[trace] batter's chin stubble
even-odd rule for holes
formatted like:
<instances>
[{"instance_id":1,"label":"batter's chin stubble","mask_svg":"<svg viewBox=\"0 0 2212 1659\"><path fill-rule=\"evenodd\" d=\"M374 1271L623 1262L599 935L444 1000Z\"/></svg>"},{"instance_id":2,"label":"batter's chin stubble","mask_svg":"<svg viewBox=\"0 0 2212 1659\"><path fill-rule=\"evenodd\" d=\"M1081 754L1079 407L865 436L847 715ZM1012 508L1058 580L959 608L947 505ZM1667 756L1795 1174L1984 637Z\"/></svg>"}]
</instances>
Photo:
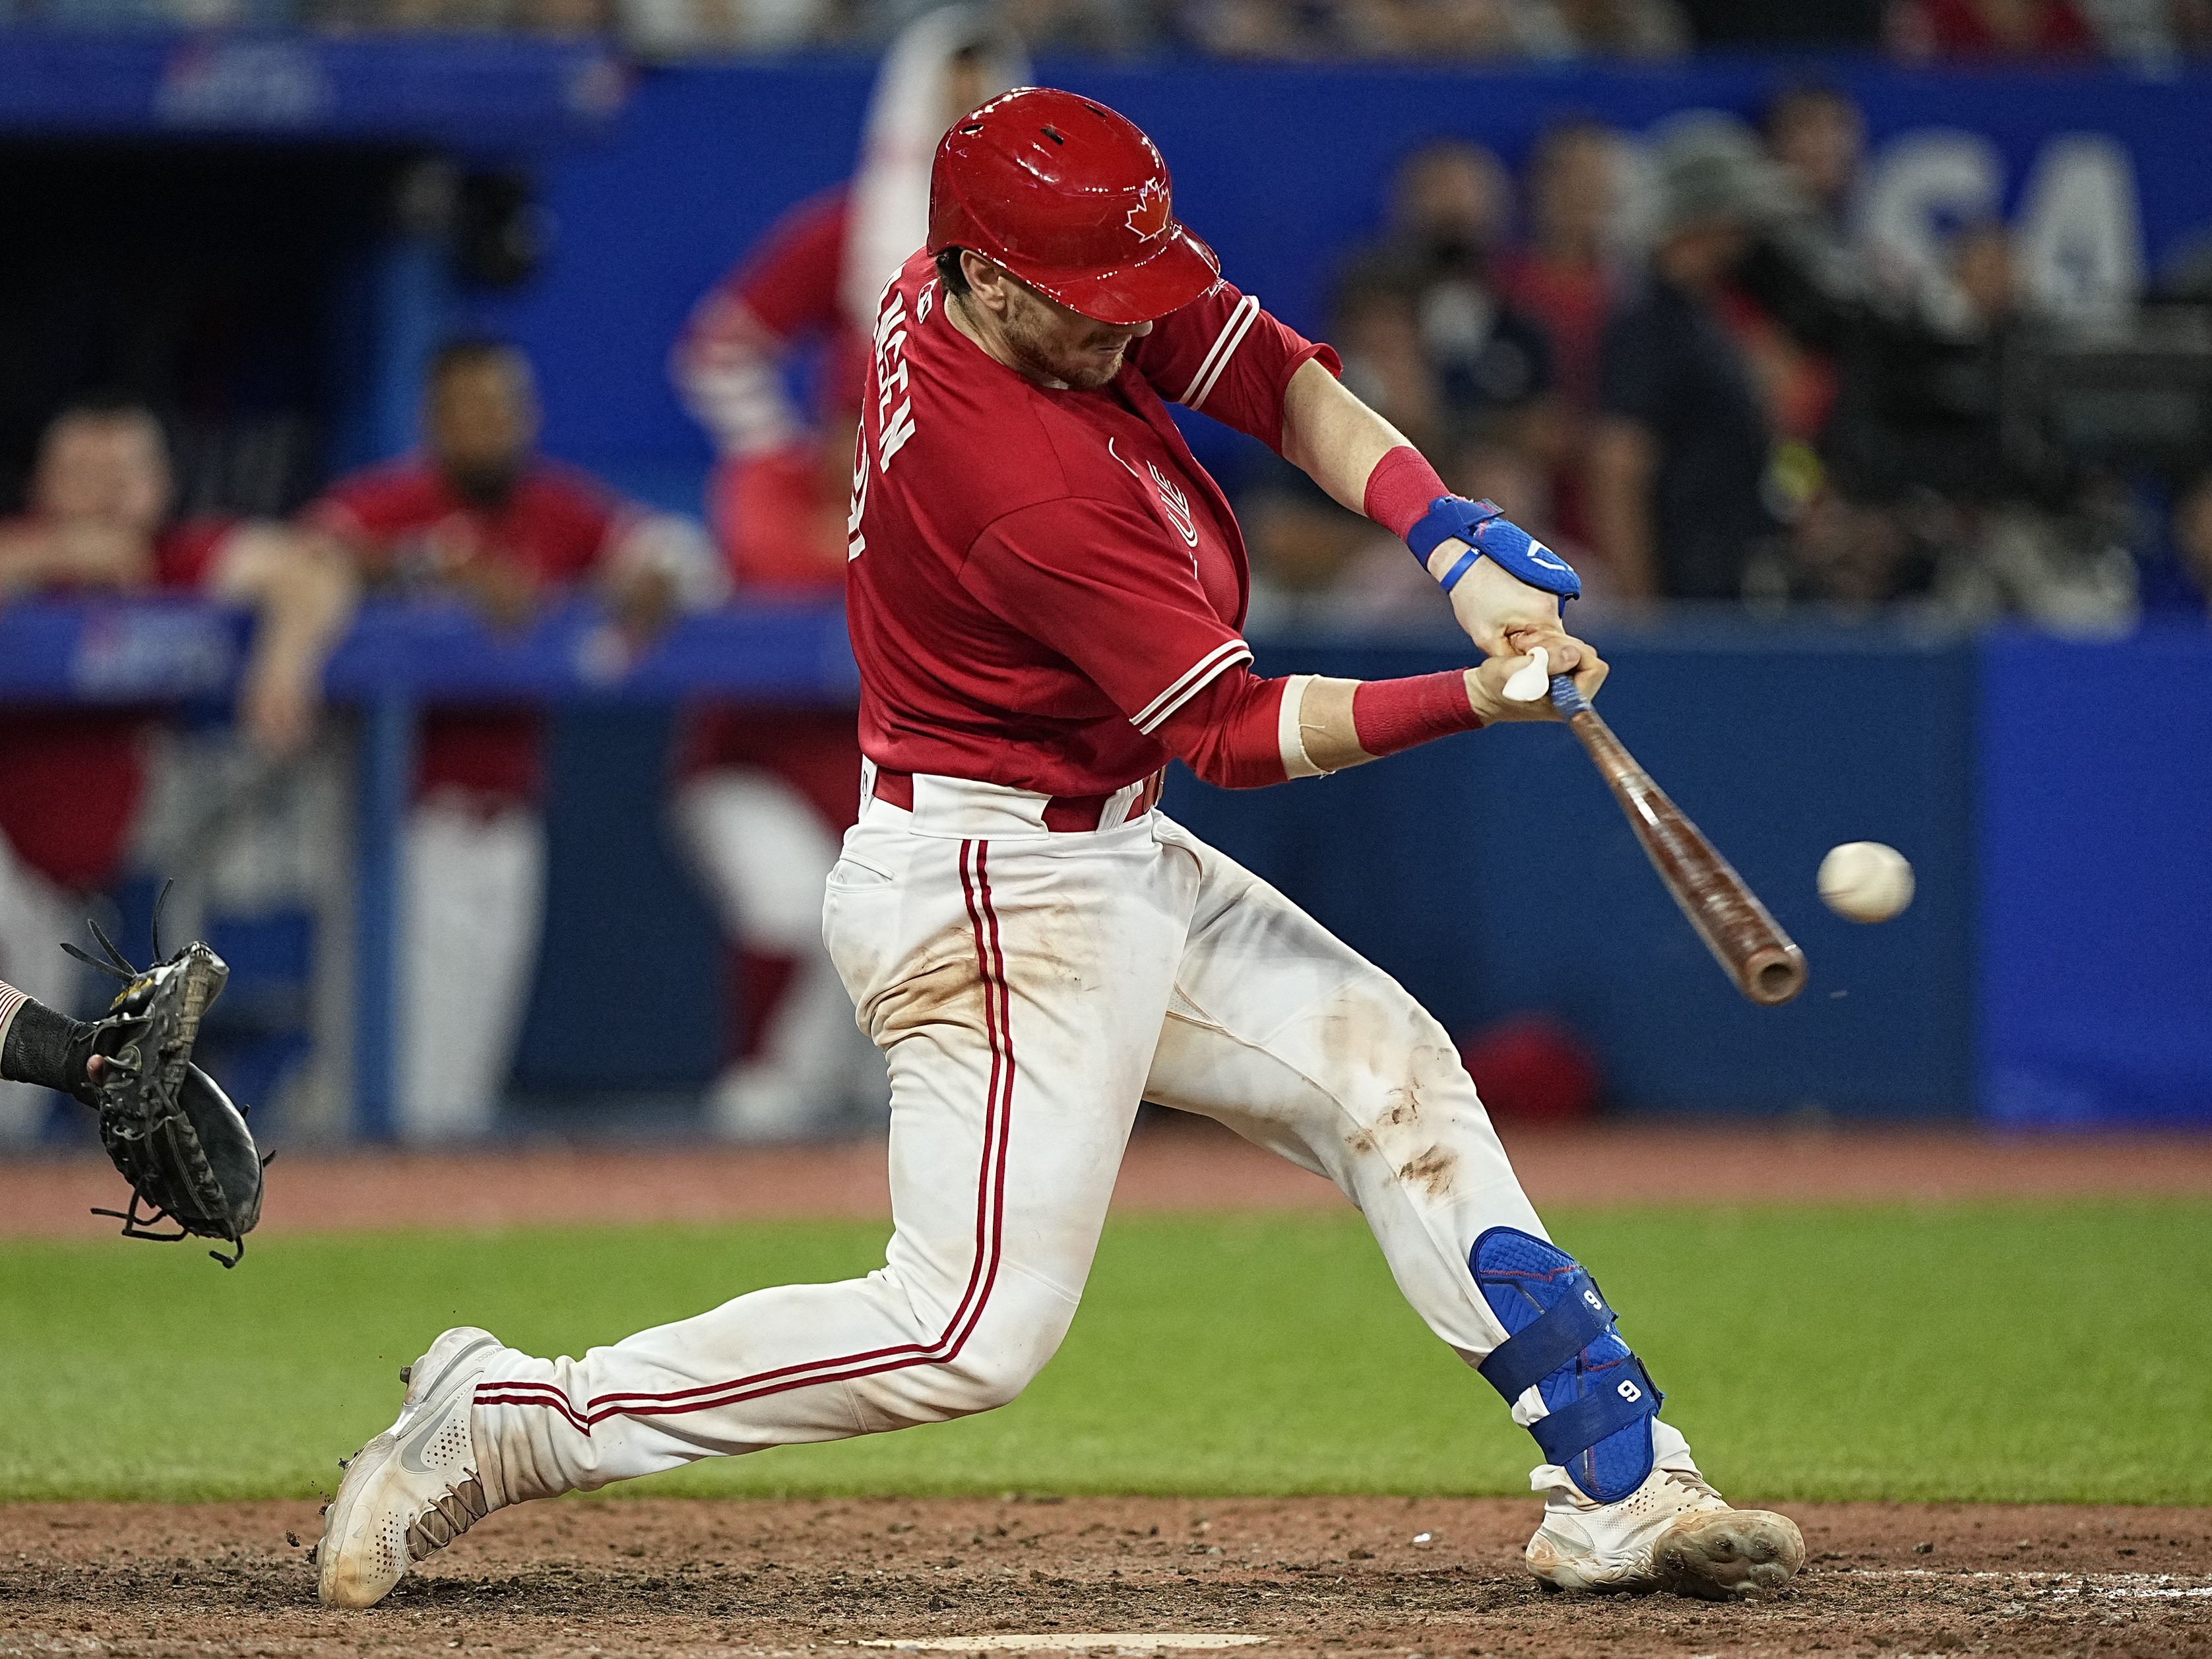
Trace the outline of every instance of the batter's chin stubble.
<instances>
[{"instance_id":1,"label":"batter's chin stubble","mask_svg":"<svg viewBox=\"0 0 2212 1659\"><path fill-rule=\"evenodd\" d=\"M1024 307L1010 309L1002 328L1008 347L1024 369L1040 378L1060 381L1073 389L1096 389L1110 382L1121 368L1127 344L1103 368L1085 361L1072 363L1058 361L1048 349L1046 337L1054 319ZM1083 352L1091 343L1087 340L1074 349Z\"/></svg>"}]
</instances>

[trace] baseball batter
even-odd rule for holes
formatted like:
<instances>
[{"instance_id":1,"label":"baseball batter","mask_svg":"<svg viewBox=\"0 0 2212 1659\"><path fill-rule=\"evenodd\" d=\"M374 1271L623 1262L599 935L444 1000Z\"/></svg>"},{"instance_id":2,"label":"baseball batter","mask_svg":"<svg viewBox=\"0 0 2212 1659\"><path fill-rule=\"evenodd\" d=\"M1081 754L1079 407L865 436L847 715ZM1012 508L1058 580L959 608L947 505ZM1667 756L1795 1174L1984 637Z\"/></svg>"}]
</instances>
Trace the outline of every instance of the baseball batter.
<instances>
[{"instance_id":1,"label":"baseball batter","mask_svg":"<svg viewBox=\"0 0 2212 1659\"><path fill-rule=\"evenodd\" d=\"M765 1290L575 1358L528 1356L471 1327L444 1332L410 1369L400 1418L349 1466L319 1550L322 1599L361 1607L491 1509L721 1455L938 1422L1010 1401L1049 1359L1074 1316L1136 1108L1145 1099L1209 1116L1337 1183L1365 1215L1403 1292L1436 1334L1496 1388L1544 1455L1531 1480L1547 1499L1527 1562L1551 1586L1730 1595L1786 1579L1804 1558L1797 1528L1780 1515L1732 1510L1705 1480L1588 1273L1545 1236L1443 1030L1389 976L1157 808L1160 770L1171 756L1231 787L1320 775L1489 721L1550 715L1503 692L1535 647L1593 693L1605 665L1559 625L1574 573L1487 505L1450 496L1418 453L1335 380L1333 352L1304 341L1221 278L1212 253L1173 218L1167 167L1139 130L1088 99L1030 88L988 103L947 132L934 160L929 243L884 289L878 312L849 518L849 617L862 674L863 811L827 884L825 939L891 1079L894 1233L884 1267L860 1280ZM1248 576L1236 520L1166 414L1170 398L1273 445L1336 497L1408 538L1486 660L1468 671L1393 682L1256 678L1239 631ZM1451 882L1449 845L1408 848Z\"/></svg>"}]
</instances>

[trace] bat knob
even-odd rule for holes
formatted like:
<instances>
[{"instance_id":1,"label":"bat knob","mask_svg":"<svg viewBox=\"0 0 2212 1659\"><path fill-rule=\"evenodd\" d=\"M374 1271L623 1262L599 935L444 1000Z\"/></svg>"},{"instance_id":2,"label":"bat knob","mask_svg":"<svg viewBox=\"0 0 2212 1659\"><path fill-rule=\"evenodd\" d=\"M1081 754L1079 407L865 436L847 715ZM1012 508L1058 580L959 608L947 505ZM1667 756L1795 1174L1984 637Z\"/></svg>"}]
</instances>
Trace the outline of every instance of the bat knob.
<instances>
[{"instance_id":1,"label":"bat knob","mask_svg":"<svg viewBox=\"0 0 2212 1659\"><path fill-rule=\"evenodd\" d=\"M1576 684L1571 674L1553 675L1550 679L1550 698L1564 720L1581 713L1593 712L1591 703Z\"/></svg>"}]
</instances>

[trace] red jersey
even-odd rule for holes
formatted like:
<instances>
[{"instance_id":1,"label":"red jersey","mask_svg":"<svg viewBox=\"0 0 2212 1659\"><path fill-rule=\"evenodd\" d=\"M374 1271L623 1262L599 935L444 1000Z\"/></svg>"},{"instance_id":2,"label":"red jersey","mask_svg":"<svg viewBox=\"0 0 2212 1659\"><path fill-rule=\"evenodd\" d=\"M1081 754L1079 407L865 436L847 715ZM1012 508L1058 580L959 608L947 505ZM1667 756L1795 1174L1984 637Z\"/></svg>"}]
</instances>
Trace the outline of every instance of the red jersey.
<instances>
[{"instance_id":1,"label":"red jersey","mask_svg":"<svg viewBox=\"0 0 2212 1659\"><path fill-rule=\"evenodd\" d=\"M1239 634L1249 589L1245 550L1225 496L1190 453L1164 406L1163 394L1279 448L1284 393L1293 371L1316 355L1339 367L1328 347L1311 345L1224 281L1134 342L1115 380L1097 390L1050 390L992 359L948 319L932 261L917 254L886 292L877 326L856 457L847 610L861 678L860 746L883 768L994 782L1061 797L1105 794L1142 779L1170 758L1157 728L1222 671L1252 656Z\"/></svg>"},{"instance_id":2,"label":"red jersey","mask_svg":"<svg viewBox=\"0 0 2212 1659\"><path fill-rule=\"evenodd\" d=\"M143 709L66 707L0 713L0 834L21 859L64 890L92 890L106 885L116 874L144 786L144 746L155 716ZM235 521L204 517L172 526L155 538L146 585L172 591L204 586Z\"/></svg>"},{"instance_id":3,"label":"red jersey","mask_svg":"<svg viewBox=\"0 0 2212 1659\"><path fill-rule=\"evenodd\" d=\"M806 338L824 342L824 357L816 385L817 416L828 424L859 408L869 343L856 329L840 298L850 217L848 185L840 185L799 204L782 216L696 307L678 349L678 372L725 449L756 453L790 441L795 417L781 403L781 388L761 386L752 370L762 344L757 331L766 329L770 349L779 351Z\"/></svg>"},{"instance_id":4,"label":"red jersey","mask_svg":"<svg viewBox=\"0 0 2212 1659\"><path fill-rule=\"evenodd\" d=\"M303 516L354 547L373 574L410 586L434 583L481 561L517 568L545 590L566 587L593 573L633 521L633 512L590 477L542 459L532 462L505 501L493 508L473 505L456 493L428 458L409 457L356 473L333 485ZM542 790L541 719L536 711L432 708L424 717L419 749L417 793L453 787L496 802L534 799Z\"/></svg>"}]
</instances>

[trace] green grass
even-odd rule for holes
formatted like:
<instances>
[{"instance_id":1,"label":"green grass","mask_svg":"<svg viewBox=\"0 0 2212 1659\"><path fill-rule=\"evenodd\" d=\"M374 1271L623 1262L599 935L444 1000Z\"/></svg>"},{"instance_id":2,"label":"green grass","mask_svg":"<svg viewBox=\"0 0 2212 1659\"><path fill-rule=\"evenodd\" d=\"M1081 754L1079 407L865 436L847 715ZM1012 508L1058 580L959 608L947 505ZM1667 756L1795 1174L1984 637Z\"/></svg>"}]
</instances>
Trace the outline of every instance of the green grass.
<instances>
[{"instance_id":1,"label":"green grass","mask_svg":"<svg viewBox=\"0 0 2212 1659\"><path fill-rule=\"evenodd\" d=\"M2154 1203L1829 1209L1668 1209L1555 1215L1553 1231L1593 1267L1711 1475L1745 1498L2211 1502L2212 1205ZM263 1240L233 1274L194 1253L101 1240L0 1246L0 1498L202 1498L313 1494L397 1406L395 1370L447 1324L480 1322L533 1352L578 1352L769 1283L842 1278L881 1261L882 1226L811 1223L735 1228L538 1231L486 1237L416 1234ZM1030 1392L1002 1413L887 1437L708 1462L623 1490L666 1494L1027 1492L1505 1493L1524 1492L1534 1449L1486 1385L1433 1341L1402 1303L1356 1217L1131 1217L1111 1226L1073 1336Z\"/></svg>"}]
</instances>

